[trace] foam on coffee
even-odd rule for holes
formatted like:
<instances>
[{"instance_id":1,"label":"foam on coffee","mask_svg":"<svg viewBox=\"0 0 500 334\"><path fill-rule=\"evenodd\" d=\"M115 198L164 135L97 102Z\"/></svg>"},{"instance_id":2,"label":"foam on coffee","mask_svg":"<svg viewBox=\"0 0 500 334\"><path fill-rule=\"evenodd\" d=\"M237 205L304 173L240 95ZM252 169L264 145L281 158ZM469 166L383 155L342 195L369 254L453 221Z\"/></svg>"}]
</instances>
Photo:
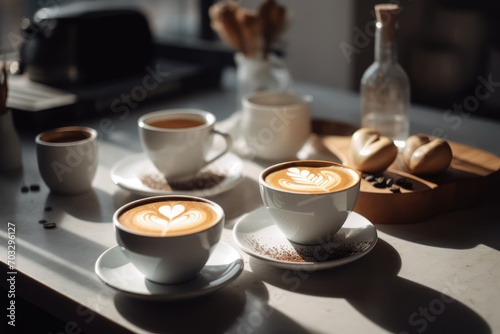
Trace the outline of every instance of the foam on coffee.
<instances>
[{"instance_id":1,"label":"foam on coffee","mask_svg":"<svg viewBox=\"0 0 500 334\"><path fill-rule=\"evenodd\" d=\"M265 176L265 182L275 188L286 191L301 193L326 193L343 190L354 186L359 180L359 175L353 170L338 165L316 166L287 165L280 169L276 169Z\"/></svg>"},{"instance_id":2,"label":"foam on coffee","mask_svg":"<svg viewBox=\"0 0 500 334\"><path fill-rule=\"evenodd\" d=\"M176 236L196 233L209 228L216 224L221 219L220 214L211 204L199 201L164 201L149 203L132 208L119 215L118 220L120 224L140 234L159 236Z\"/></svg>"}]
</instances>

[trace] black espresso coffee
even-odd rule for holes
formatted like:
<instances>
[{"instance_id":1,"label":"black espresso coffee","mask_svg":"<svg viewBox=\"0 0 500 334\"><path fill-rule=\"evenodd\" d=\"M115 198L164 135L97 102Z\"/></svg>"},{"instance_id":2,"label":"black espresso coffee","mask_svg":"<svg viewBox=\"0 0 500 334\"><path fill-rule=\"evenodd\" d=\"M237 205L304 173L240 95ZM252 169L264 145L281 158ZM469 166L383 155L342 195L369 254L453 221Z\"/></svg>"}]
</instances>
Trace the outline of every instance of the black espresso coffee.
<instances>
[{"instance_id":1,"label":"black espresso coffee","mask_svg":"<svg viewBox=\"0 0 500 334\"><path fill-rule=\"evenodd\" d=\"M156 236L176 236L196 233L208 229L217 223L221 218L221 214L213 206L208 203L199 201L192 201L176 200L174 201L163 201L144 204L133 208L121 214L118 218L120 224L140 234Z\"/></svg>"},{"instance_id":2,"label":"black espresso coffee","mask_svg":"<svg viewBox=\"0 0 500 334\"><path fill-rule=\"evenodd\" d=\"M64 143L75 142L85 140L91 137L91 133L81 130L57 130L50 132L48 132L40 137L40 140L45 142L52 143Z\"/></svg>"},{"instance_id":3,"label":"black espresso coffee","mask_svg":"<svg viewBox=\"0 0 500 334\"><path fill-rule=\"evenodd\" d=\"M166 119L148 122L149 125L160 128L169 129L180 129L196 127L206 124L207 123L203 120L197 119L179 118L176 118L172 119Z\"/></svg>"}]
</instances>

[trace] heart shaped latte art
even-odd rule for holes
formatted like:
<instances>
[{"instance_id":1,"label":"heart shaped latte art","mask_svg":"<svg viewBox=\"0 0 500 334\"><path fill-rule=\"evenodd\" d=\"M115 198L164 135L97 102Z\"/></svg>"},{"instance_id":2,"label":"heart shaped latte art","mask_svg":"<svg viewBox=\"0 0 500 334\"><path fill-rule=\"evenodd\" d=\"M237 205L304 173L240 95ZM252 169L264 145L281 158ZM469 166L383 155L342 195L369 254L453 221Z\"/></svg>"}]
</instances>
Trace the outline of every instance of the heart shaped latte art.
<instances>
[{"instance_id":1,"label":"heart shaped latte art","mask_svg":"<svg viewBox=\"0 0 500 334\"><path fill-rule=\"evenodd\" d=\"M382 135L375 130L368 128L361 128L352 135L350 146L350 156L352 164L360 171L368 173L376 173L384 170L391 165L397 156L398 150L396 146L390 138Z\"/></svg>"},{"instance_id":2,"label":"heart shaped latte art","mask_svg":"<svg viewBox=\"0 0 500 334\"><path fill-rule=\"evenodd\" d=\"M180 204L176 204L172 206L169 205L165 205L161 206L158 210L163 216L167 217L170 221L175 220L175 218L181 215L185 210L185 206Z\"/></svg>"},{"instance_id":3,"label":"heart shaped latte art","mask_svg":"<svg viewBox=\"0 0 500 334\"><path fill-rule=\"evenodd\" d=\"M189 229L194 227L204 221L204 216L203 212L196 210L186 210L185 206L181 204L176 204L174 205L164 205L158 208L158 211L154 210L145 210L138 212L135 218L134 216L136 224L143 228L160 231L162 235L167 235L169 232L184 229Z\"/></svg>"},{"instance_id":4,"label":"heart shaped latte art","mask_svg":"<svg viewBox=\"0 0 500 334\"><path fill-rule=\"evenodd\" d=\"M405 147L402 153L403 161L405 165L412 174L432 174L445 171L449 166L453 157L451 148L445 140L438 138L432 138L424 134L417 134L409 137L406 141Z\"/></svg>"}]
</instances>

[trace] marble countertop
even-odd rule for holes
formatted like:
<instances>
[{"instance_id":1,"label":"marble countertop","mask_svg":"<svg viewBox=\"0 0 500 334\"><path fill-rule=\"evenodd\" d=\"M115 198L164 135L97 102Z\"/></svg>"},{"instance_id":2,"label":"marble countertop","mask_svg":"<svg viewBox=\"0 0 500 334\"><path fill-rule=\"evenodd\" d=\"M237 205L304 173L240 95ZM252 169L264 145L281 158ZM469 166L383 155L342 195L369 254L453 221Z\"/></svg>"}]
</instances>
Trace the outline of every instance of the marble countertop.
<instances>
[{"instance_id":1,"label":"marble countertop","mask_svg":"<svg viewBox=\"0 0 500 334\"><path fill-rule=\"evenodd\" d=\"M240 253L244 261L244 270L238 278L223 289L203 297L175 302L138 300L116 291L105 285L94 272L95 260L106 250L116 244L111 223L112 214L119 206L141 197L120 188L111 181L110 172L115 163L128 156L141 152L136 123L140 115L152 110L183 107L209 110L217 116L220 128L232 130L236 106L234 90L225 81L222 87L178 97L130 110L81 121L99 131L99 165L92 191L76 196L60 196L49 192L38 173L34 143L35 134L23 133L23 167L21 171L1 174L1 201L0 214L4 223L0 233L2 270L6 273L15 272L17 294L87 333L123 332L146 333L175 332L200 333L491 333L500 331L500 319L497 315L500 302L500 216L498 212L498 197L482 205L439 215L421 223L402 225L377 224L378 242L371 252L357 261L328 270L308 271L281 269L249 256L238 248L232 236L233 225L246 214L262 206L256 179L264 164L254 161L243 160L243 179L236 187L210 198L222 206L227 216L222 240ZM473 117L450 119L443 110L411 106L411 132L431 133L500 155L499 137L500 123ZM357 94L304 83L296 83L294 89L313 96L312 117L359 124L359 99ZM8 223L15 224L15 268L8 267ZM42 219L56 222L58 228L47 230L37 222ZM21 192L22 185L40 184L41 190Z\"/></svg>"}]
</instances>

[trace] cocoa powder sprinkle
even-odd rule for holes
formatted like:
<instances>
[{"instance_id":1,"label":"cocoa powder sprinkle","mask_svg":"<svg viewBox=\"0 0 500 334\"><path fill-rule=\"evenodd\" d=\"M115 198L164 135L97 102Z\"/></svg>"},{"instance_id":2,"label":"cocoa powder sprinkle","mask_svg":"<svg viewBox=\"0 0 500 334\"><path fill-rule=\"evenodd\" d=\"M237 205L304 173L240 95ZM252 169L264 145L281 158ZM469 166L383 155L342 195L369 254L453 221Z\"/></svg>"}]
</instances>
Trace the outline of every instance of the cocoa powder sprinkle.
<instances>
[{"instance_id":1,"label":"cocoa powder sprinkle","mask_svg":"<svg viewBox=\"0 0 500 334\"><path fill-rule=\"evenodd\" d=\"M274 246L270 247L263 244L257 240L250 238L248 240L253 247L254 252L262 256L281 261L301 263L310 262L323 262L341 259L361 253L370 247L372 243L368 241L362 241L354 243L339 244L337 243L328 243L316 245L297 245L299 244Z\"/></svg>"},{"instance_id":2,"label":"cocoa powder sprinkle","mask_svg":"<svg viewBox=\"0 0 500 334\"><path fill-rule=\"evenodd\" d=\"M173 181L168 182L162 175L158 174L148 174L141 177L141 180L144 185L152 189L168 191L173 190L173 191L178 190L188 191L193 190L200 190L213 188L219 184L225 179L225 175L217 172L210 171L206 171L198 174L194 177L190 179L186 180L178 181L173 182Z\"/></svg>"}]
</instances>

